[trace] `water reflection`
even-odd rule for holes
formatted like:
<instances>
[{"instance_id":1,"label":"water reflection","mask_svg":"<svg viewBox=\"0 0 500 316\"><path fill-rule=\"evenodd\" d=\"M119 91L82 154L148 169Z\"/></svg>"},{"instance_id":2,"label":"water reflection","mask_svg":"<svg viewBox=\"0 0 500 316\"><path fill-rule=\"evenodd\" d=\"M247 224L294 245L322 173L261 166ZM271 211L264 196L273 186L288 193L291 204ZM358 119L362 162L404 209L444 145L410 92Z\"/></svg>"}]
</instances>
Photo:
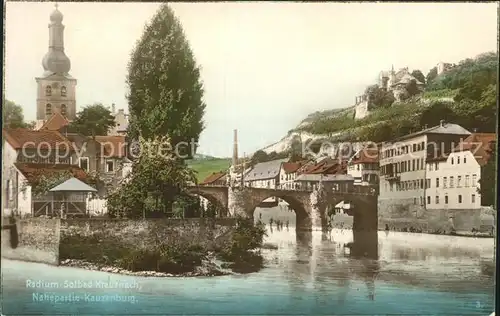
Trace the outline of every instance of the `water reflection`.
<instances>
[{"instance_id":1,"label":"water reflection","mask_svg":"<svg viewBox=\"0 0 500 316\"><path fill-rule=\"evenodd\" d=\"M409 314L488 315L493 309L493 264L494 240L412 234L392 232L375 234L353 234L351 230L333 230L331 234L316 232L297 232L291 225L289 230L273 230L265 241L278 245L278 250L262 250L267 259L266 268L257 273L213 278L138 278L69 268L14 262L2 265L2 291L5 314L39 314L42 309L46 311L45 315L68 314L151 314L160 309L172 314L214 314L305 315L349 314L366 315ZM23 280L40 278L60 281L65 279L94 280L126 280L134 279L141 283L142 289L135 293L140 304L128 305L115 303L99 304L92 303L64 304L60 305L33 303L31 290L27 289ZM110 290L94 289L95 293L106 294Z\"/></svg>"},{"instance_id":2,"label":"water reflection","mask_svg":"<svg viewBox=\"0 0 500 316\"><path fill-rule=\"evenodd\" d=\"M343 305L349 298L349 291L360 291L358 282L364 283L363 296L370 301L374 301L376 297L376 286L380 281L414 286L421 286L446 291L456 291L461 292L493 286L492 269L493 265L493 241L471 239L458 237L425 235L391 232L356 232L335 229L332 233L308 232L296 232L293 256L286 268L285 277L293 290L305 291L312 287L320 294L333 286L339 290L333 296ZM354 288L353 281L358 285Z\"/></svg>"}]
</instances>

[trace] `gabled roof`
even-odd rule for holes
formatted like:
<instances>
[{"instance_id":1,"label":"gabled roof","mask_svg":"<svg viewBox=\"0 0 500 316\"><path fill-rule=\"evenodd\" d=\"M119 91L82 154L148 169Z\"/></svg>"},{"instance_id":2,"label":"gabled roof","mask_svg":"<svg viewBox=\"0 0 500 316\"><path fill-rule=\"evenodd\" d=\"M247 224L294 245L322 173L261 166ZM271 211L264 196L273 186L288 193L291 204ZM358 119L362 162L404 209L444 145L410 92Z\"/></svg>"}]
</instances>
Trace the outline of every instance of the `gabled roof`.
<instances>
[{"instance_id":1,"label":"gabled roof","mask_svg":"<svg viewBox=\"0 0 500 316\"><path fill-rule=\"evenodd\" d=\"M61 134L57 131L43 130L34 131L29 129L18 128L16 129L4 129L4 136L6 140L14 149L31 148L36 148L54 150L57 148L65 149L72 151L73 149L70 142Z\"/></svg>"},{"instance_id":2,"label":"gabled roof","mask_svg":"<svg viewBox=\"0 0 500 316\"><path fill-rule=\"evenodd\" d=\"M349 161L349 164L354 165L352 164L369 163L378 163L379 161L379 150L375 148L367 148L359 150Z\"/></svg>"},{"instance_id":3,"label":"gabled roof","mask_svg":"<svg viewBox=\"0 0 500 316\"><path fill-rule=\"evenodd\" d=\"M46 177L51 177L59 173L67 171L80 180L87 180L87 175L84 170L80 168L76 165L62 164L49 164L27 163L15 163L14 165L26 179L30 183L36 182L38 180L43 176Z\"/></svg>"},{"instance_id":4,"label":"gabled roof","mask_svg":"<svg viewBox=\"0 0 500 316\"><path fill-rule=\"evenodd\" d=\"M280 159L261 163L257 163L245 176L245 181L252 181L270 179L274 178L278 176L281 168L282 163L287 162L289 159Z\"/></svg>"},{"instance_id":5,"label":"gabled roof","mask_svg":"<svg viewBox=\"0 0 500 316\"><path fill-rule=\"evenodd\" d=\"M114 136L96 136L95 139L102 145L103 151L103 155L110 157L118 158L122 158L126 156L126 143L125 136L119 135Z\"/></svg>"},{"instance_id":6,"label":"gabled roof","mask_svg":"<svg viewBox=\"0 0 500 316\"><path fill-rule=\"evenodd\" d=\"M60 184L49 190L51 192L97 192L96 188L91 187L83 182L73 177Z\"/></svg>"},{"instance_id":7,"label":"gabled roof","mask_svg":"<svg viewBox=\"0 0 500 316\"><path fill-rule=\"evenodd\" d=\"M218 173L213 173L203 180L200 184L204 185L207 184L211 184L217 181L222 181L225 179L226 173L224 172L216 172Z\"/></svg>"},{"instance_id":8,"label":"gabled roof","mask_svg":"<svg viewBox=\"0 0 500 316\"><path fill-rule=\"evenodd\" d=\"M430 128L425 129L421 131L403 136L393 140L390 142L394 142L406 139L408 139L423 135L430 134L456 135L461 136L467 136L472 134L470 132L461 126L457 124L449 123L443 123L442 125L438 125Z\"/></svg>"},{"instance_id":9,"label":"gabled roof","mask_svg":"<svg viewBox=\"0 0 500 316\"><path fill-rule=\"evenodd\" d=\"M61 114L58 112L56 112L52 114L52 116L41 126L40 130L45 130L58 131L62 128L68 126L70 122Z\"/></svg>"},{"instance_id":10,"label":"gabled roof","mask_svg":"<svg viewBox=\"0 0 500 316\"><path fill-rule=\"evenodd\" d=\"M285 173L287 174L296 172L302 165L302 163L300 162L284 162L282 165L282 167Z\"/></svg>"},{"instance_id":11,"label":"gabled roof","mask_svg":"<svg viewBox=\"0 0 500 316\"><path fill-rule=\"evenodd\" d=\"M491 155L492 146L496 140L496 133L474 133L462 141L458 146L454 148L454 152L471 151L474 155L477 161L481 166L485 165L488 161Z\"/></svg>"}]
</instances>

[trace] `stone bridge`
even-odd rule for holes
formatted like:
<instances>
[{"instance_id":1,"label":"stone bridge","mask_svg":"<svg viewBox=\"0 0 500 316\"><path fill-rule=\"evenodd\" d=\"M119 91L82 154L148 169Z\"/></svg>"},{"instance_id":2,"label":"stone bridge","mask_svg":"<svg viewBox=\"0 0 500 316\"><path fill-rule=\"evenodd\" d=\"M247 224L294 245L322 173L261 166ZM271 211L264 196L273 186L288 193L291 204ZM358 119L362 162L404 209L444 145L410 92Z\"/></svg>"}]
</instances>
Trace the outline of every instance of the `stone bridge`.
<instances>
[{"instance_id":1,"label":"stone bridge","mask_svg":"<svg viewBox=\"0 0 500 316\"><path fill-rule=\"evenodd\" d=\"M316 227L326 229L328 222L328 208L333 207L340 202L343 201L351 204L351 208L347 211L348 215L354 216L353 221L353 230L360 231L366 231L377 230L378 213L377 210L377 194L373 192L341 192L321 186L318 190L310 191L284 190L264 188L242 187L208 186L194 186L187 189L192 194L201 196L223 208L228 210L229 216L237 216L252 217L255 210L261 202L270 197L276 197L286 201L296 214L296 225L297 230L311 230Z\"/></svg>"}]
</instances>

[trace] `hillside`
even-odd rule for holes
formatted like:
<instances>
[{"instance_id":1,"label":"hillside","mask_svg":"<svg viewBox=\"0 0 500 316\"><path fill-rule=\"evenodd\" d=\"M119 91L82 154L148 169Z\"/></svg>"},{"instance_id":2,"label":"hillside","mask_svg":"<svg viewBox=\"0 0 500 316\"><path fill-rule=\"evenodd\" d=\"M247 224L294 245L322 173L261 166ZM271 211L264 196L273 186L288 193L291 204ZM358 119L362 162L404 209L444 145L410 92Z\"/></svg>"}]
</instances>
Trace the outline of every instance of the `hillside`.
<instances>
[{"instance_id":1,"label":"hillside","mask_svg":"<svg viewBox=\"0 0 500 316\"><path fill-rule=\"evenodd\" d=\"M268 153L274 151L278 153L290 150L294 141L298 140L302 142L327 139L331 141L371 141L380 142L385 141L438 124L441 119L459 124L468 129L480 132L496 132L496 88L498 57L496 53L486 53L473 58L467 58L438 76L436 67L432 68L426 78L426 86L424 92L410 98L405 101L379 105L371 110L369 116L355 121L354 116L355 106L312 113L305 118L298 126L293 129L281 140L262 149Z\"/></svg>"},{"instance_id":2,"label":"hillside","mask_svg":"<svg viewBox=\"0 0 500 316\"><path fill-rule=\"evenodd\" d=\"M197 158L189 161L188 160L188 165L197 172L197 178L198 182L203 181L206 177L215 172L224 171L228 169L231 163L231 158L218 158L207 156L202 156L201 160Z\"/></svg>"}]
</instances>

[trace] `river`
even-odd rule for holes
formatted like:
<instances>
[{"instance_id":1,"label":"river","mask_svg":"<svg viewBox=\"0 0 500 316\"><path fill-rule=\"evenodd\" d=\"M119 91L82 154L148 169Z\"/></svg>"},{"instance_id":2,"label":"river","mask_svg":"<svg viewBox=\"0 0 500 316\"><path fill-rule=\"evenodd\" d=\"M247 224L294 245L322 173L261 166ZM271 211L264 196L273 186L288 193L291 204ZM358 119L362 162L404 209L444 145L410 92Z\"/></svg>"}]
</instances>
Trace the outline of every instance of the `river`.
<instances>
[{"instance_id":1,"label":"river","mask_svg":"<svg viewBox=\"0 0 500 316\"><path fill-rule=\"evenodd\" d=\"M356 240L354 247L346 247L354 240L351 230L333 230L331 234L315 232L296 235L294 227L287 229L269 231L266 241L279 246L278 250L263 250L267 261L266 268L257 273L206 278L156 278L136 277L65 267L59 267L2 259L2 312L6 315L35 314L41 315L72 314L84 315L181 314L269 315L276 314L297 315L301 314L328 315L420 314L435 315L488 315L494 310L494 284L493 273L483 271L485 266L491 267L493 263L494 240L490 238L471 238L392 232L383 232ZM374 245L375 253L371 253L364 245ZM111 282L112 289L103 288L103 282ZM79 282L90 288L75 288ZM122 288L117 288L115 282L121 282Z\"/></svg>"}]
</instances>

